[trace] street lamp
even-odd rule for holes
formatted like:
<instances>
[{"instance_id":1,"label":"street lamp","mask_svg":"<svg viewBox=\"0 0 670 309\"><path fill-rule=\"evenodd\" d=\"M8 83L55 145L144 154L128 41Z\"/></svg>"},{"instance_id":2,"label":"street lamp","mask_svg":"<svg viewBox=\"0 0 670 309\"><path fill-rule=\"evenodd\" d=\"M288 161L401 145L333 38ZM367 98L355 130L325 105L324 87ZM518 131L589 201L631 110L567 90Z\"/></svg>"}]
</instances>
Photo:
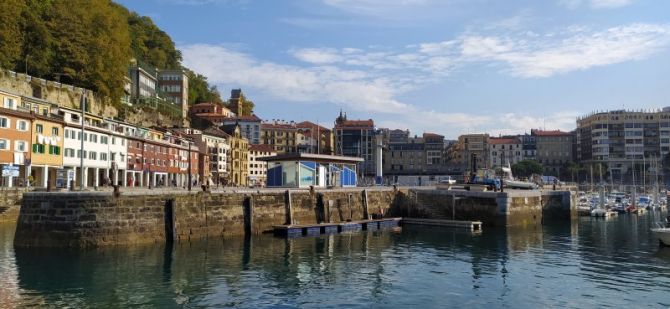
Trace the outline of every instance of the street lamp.
<instances>
[{"instance_id":1,"label":"street lamp","mask_svg":"<svg viewBox=\"0 0 670 309\"><path fill-rule=\"evenodd\" d=\"M84 150L85 128L85 106L87 102L87 98L83 92L80 100L81 114L81 138L80 161L80 190L83 191L85 178L84 167Z\"/></svg>"},{"instance_id":2,"label":"street lamp","mask_svg":"<svg viewBox=\"0 0 670 309\"><path fill-rule=\"evenodd\" d=\"M191 156L191 141L187 141L188 143L188 191L191 191L192 189L192 180L191 163L192 165Z\"/></svg>"}]
</instances>

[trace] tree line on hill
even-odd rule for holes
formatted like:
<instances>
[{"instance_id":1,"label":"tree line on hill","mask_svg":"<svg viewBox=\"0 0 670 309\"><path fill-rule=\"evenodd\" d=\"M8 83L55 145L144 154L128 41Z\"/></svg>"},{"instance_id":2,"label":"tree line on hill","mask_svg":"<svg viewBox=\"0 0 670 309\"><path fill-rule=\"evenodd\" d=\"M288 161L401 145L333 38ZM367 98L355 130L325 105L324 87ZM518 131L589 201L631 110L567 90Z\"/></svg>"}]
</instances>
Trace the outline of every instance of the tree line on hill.
<instances>
[{"instance_id":1,"label":"tree line on hill","mask_svg":"<svg viewBox=\"0 0 670 309\"><path fill-rule=\"evenodd\" d=\"M110 98L112 102L118 102L123 94L124 78L127 74L129 65L132 58L160 69L184 68L189 79L189 103L212 102L224 104L218 89L214 86L209 84L206 77L182 66L182 56L169 35L156 26L148 16L141 16L110 0L2 0L0 4L0 10L3 14L0 23L0 67L31 75L54 80L93 90L103 96Z\"/></svg>"}]
</instances>

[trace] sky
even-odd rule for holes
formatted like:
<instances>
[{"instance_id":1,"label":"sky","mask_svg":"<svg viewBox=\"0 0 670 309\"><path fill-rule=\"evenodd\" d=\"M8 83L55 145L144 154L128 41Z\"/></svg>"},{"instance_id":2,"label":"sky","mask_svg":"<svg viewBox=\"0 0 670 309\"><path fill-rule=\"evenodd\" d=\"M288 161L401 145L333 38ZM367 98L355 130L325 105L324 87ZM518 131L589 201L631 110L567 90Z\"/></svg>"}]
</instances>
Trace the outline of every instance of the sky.
<instances>
[{"instance_id":1,"label":"sky","mask_svg":"<svg viewBox=\"0 0 670 309\"><path fill-rule=\"evenodd\" d=\"M650 110L670 106L670 1L654 0L316 0L118 0L126 7L150 18L171 36L182 53L184 65L206 76L227 99L232 88L239 88L256 104L255 113L263 120L307 120L331 127L341 109L352 119L373 119L377 128L410 129L413 134L438 133L451 140L464 133L515 134L529 132L532 128L574 130L576 118L597 111L620 109Z\"/></svg>"}]
</instances>

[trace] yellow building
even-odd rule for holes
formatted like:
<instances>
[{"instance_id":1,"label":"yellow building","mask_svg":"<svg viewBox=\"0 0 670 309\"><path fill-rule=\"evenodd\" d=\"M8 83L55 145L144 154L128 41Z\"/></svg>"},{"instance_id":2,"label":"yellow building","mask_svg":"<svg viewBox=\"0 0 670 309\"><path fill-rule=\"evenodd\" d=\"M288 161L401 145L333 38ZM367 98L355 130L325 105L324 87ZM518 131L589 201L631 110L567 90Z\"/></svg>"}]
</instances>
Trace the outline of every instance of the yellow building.
<instances>
[{"instance_id":1,"label":"yellow building","mask_svg":"<svg viewBox=\"0 0 670 309\"><path fill-rule=\"evenodd\" d=\"M248 186L249 171L248 168L248 156L249 144L247 139L242 136L239 124L232 124L230 125L225 125L221 126L221 129L230 136L228 142L230 146L230 150L228 153L227 161L228 167L228 185L237 186Z\"/></svg>"},{"instance_id":2,"label":"yellow building","mask_svg":"<svg viewBox=\"0 0 670 309\"><path fill-rule=\"evenodd\" d=\"M45 100L26 96L22 96L21 104L18 106L18 110L27 112L31 112L37 115L47 116L51 114L52 110L56 105Z\"/></svg>"},{"instance_id":3,"label":"yellow building","mask_svg":"<svg viewBox=\"0 0 670 309\"><path fill-rule=\"evenodd\" d=\"M56 170L63 168L63 144L64 124L61 118L49 113L45 116L36 114L32 124L32 134L31 158L30 162L31 168L31 174L33 181L33 185L37 187L46 187L50 185L55 188L56 174Z\"/></svg>"}]
</instances>

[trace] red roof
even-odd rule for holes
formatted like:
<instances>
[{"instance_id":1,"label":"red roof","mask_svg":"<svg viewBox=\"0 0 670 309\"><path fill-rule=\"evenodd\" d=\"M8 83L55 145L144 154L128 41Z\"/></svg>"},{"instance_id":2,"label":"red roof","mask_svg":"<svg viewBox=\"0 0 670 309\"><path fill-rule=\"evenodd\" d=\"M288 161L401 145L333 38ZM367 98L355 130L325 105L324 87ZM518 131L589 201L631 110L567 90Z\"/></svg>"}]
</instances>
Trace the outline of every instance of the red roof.
<instances>
[{"instance_id":1,"label":"red roof","mask_svg":"<svg viewBox=\"0 0 670 309\"><path fill-rule=\"evenodd\" d=\"M532 135L545 137L560 136L568 136L573 135L569 132L566 132L558 130L552 130L548 131L544 130L532 130L531 133Z\"/></svg>"},{"instance_id":2,"label":"red roof","mask_svg":"<svg viewBox=\"0 0 670 309\"><path fill-rule=\"evenodd\" d=\"M318 127L320 131L325 131L323 132L330 131L330 129L324 127L313 123L309 121L305 121L298 123L296 126L303 129L317 130L317 126Z\"/></svg>"},{"instance_id":3,"label":"red roof","mask_svg":"<svg viewBox=\"0 0 670 309\"><path fill-rule=\"evenodd\" d=\"M265 152L269 152L270 153L275 152L275 151L272 146L273 145L261 144L249 144L249 151Z\"/></svg>"},{"instance_id":4,"label":"red roof","mask_svg":"<svg viewBox=\"0 0 670 309\"><path fill-rule=\"evenodd\" d=\"M488 143L491 144L519 144L521 143L519 139L515 138L500 138L490 137Z\"/></svg>"}]
</instances>

